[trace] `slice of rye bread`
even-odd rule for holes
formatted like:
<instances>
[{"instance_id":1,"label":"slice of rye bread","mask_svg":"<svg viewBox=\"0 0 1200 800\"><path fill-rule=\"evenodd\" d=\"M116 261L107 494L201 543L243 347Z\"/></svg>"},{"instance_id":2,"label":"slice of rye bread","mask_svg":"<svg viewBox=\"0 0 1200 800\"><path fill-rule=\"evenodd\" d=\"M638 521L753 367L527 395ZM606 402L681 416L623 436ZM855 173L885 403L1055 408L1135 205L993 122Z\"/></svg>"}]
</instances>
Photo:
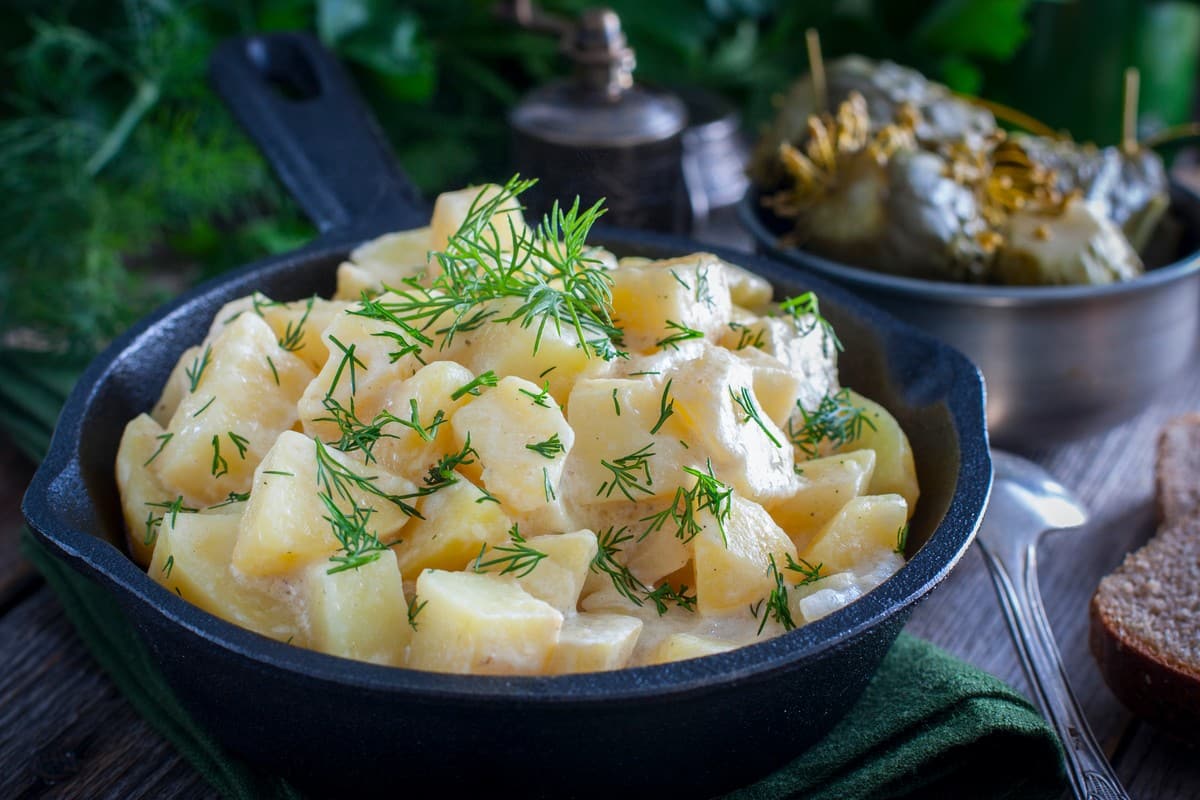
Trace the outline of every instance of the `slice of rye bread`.
<instances>
[{"instance_id":1,"label":"slice of rye bread","mask_svg":"<svg viewBox=\"0 0 1200 800\"><path fill-rule=\"evenodd\" d=\"M1135 714L1184 739L1200 741L1200 413L1172 420L1165 428L1158 443L1157 498L1162 524L1157 534L1143 547L1127 555L1121 566L1101 581L1090 605L1090 646L1104 679L1117 697Z\"/></svg>"}]
</instances>

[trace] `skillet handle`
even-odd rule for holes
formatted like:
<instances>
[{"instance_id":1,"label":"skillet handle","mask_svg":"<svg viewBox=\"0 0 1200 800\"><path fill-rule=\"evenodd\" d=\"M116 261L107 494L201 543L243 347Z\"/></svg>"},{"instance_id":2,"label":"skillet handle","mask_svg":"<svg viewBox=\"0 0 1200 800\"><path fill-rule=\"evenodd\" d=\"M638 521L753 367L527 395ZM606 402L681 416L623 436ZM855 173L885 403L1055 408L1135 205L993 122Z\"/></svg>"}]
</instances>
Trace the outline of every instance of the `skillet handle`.
<instances>
[{"instance_id":1,"label":"skillet handle","mask_svg":"<svg viewBox=\"0 0 1200 800\"><path fill-rule=\"evenodd\" d=\"M240 37L223 42L210 57L209 75L212 84L303 209L323 234L343 232L364 235L428 225L429 211L419 193L398 165L384 136L340 63L314 36L305 33L285 32Z\"/></svg>"}]
</instances>

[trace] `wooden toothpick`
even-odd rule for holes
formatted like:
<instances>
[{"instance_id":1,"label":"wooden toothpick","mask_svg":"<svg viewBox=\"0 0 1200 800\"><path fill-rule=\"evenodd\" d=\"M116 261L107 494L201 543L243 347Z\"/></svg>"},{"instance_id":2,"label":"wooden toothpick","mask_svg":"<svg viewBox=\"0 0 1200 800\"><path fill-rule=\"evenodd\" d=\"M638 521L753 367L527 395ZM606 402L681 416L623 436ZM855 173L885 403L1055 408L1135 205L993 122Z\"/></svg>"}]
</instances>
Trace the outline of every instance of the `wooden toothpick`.
<instances>
[{"instance_id":1,"label":"wooden toothpick","mask_svg":"<svg viewBox=\"0 0 1200 800\"><path fill-rule=\"evenodd\" d=\"M805 34L807 54L810 67L810 75L814 96L815 110L819 113L824 113L828 107L828 102L826 78L820 44L819 34L815 28L808 28Z\"/></svg>"},{"instance_id":2,"label":"wooden toothpick","mask_svg":"<svg viewBox=\"0 0 1200 800\"><path fill-rule=\"evenodd\" d=\"M1125 70L1124 77L1124 86L1121 148L1127 154L1133 154L1138 149L1137 130L1138 102L1140 75L1139 70L1135 67L1130 67Z\"/></svg>"}]
</instances>

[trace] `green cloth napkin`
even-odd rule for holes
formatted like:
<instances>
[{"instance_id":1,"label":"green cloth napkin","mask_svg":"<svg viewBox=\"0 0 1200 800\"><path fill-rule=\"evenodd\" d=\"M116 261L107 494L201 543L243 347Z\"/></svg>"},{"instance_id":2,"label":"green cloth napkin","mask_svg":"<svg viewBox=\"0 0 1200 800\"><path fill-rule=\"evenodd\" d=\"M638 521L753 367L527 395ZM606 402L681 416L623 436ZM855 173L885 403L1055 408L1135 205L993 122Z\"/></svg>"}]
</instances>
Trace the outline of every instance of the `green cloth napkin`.
<instances>
[{"instance_id":1,"label":"green cloth napkin","mask_svg":"<svg viewBox=\"0 0 1200 800\"><path fill-rule=\"evenodd\" d=\"M728 796L726 800L839 800L907 798L1017 798L1021 800L1058 799L1066 789L1059 743L1037 712L1011 687L917 638L902 633L858 703L826 738L773 775ZM245 800L302 797L291 785L233 758L199 728L179 704L115 600L107 592L53 557L25 530L22 547L56 593L84 643L128 700L224 797Z\"/></svg>"}]
</instances>

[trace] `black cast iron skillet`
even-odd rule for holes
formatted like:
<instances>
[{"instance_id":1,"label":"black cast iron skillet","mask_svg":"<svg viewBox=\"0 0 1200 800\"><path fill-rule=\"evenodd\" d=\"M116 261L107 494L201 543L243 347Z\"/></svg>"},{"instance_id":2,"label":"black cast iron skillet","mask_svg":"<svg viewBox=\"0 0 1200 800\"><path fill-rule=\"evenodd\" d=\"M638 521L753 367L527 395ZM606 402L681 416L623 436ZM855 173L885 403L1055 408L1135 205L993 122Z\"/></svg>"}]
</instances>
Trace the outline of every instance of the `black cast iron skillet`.
<instances>
[{"instance_id":1,"label":"black cast iron skillet","mask_svg":"<svg viewBox=\"0 0 1200 800\"><path fill-rule=\"evenodd\" d=\"M428 223L428 213L406 181L340 67L308 35L280 34L228 42L212 58L212 80L322 232L315 242L297 252L252 264L191 291L134 326L92 363L67 401L50 449L24 500L24 513L39 538L62 560L114 593L186 708L226 747L321 794L397 794L438 785L451 795L473 787L482 796L585 796L670 789L678 796L709 797L751 781L788 761L825 734L856 700L918 600L942 580L970 543L986 503L991 477L979 374L963 356L848 294L767 259L702 246L685 239L610 228L595 238L618 254L666 257L706 249L767 276L786 295L814 288L845 345L843 381L884 403L900 419L914 447L923 494L908 542L909 563L895 577L849 607L789 634L725 654L659 666L572 676L511 678L443 675L358 663L277 643L211 616L160 587L126 557L113 466L125 421L152 406L182 349L199 341L220 305L256 290L281 300L332 292L335 268L354 244L379 233Z\"/></svg>"}]
</instances>

